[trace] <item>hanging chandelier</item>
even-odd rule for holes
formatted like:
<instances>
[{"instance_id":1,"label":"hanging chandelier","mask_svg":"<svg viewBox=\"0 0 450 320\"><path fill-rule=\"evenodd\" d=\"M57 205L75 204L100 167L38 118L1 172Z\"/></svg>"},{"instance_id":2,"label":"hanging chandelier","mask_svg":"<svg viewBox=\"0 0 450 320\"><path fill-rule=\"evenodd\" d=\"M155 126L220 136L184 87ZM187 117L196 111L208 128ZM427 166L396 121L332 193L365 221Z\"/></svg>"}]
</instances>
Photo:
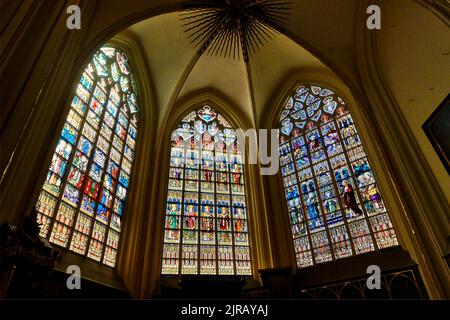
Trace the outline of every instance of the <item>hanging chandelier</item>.
<instances>
[{"instance_id":1,"label":"hanging chandelier","mask_svg":"<svg viewBox=\"0 0 450 320\"><path fill-rule=\"evenodd\" d=\"M191 43L198 48L199 55L204 53L232 58L238 58L242 55L245 62L249 62L249 56L254 53L277 34L284 31L288 18L291 2L272 0L200 0L196 1L189 1L182 4L183 13L181 15L184 31Z\"/></svg>"}]
</instances>

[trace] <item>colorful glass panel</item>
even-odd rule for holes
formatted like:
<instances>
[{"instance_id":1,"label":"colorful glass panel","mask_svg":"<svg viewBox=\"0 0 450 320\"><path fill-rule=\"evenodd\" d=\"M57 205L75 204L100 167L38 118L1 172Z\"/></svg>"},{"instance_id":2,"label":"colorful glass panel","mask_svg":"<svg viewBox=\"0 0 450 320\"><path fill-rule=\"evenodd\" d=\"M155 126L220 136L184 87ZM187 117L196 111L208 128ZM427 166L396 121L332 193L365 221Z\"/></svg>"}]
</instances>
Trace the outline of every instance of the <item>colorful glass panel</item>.
<instances>
[{"instance_id":1,"label":"colorful glass panel","mask_svg":"<svg viewBox=\"0 0 450 320\"><path fill-rule=\"evenodd\" d=\"M43 187L36 206L38 213L38 222L42 225L40 235L47 238L53 243L112 267L115 266L120 235L121 223L130 177L137 133L138 107L136 88L133 82L131 87L128 79L133 78L127 54L121 50L105 46L96 52L81 77L76 89ZM134 107L128 106L130 100ZM127 140L126 150L123 148Z\"/></svg>"},{"instance_id":2,"label":"colorful glass panel","mask_svg":"<svg viewBox=\"0 0 450 320\"><path fill-rule=\"evenodd\" d=\"M398 245L397 238L368 161L355 125L346 103L331 90L312 85L298 87L288 100L280 116L280 143L279 150L280 162L297 263L298 268L311 266L319 263L331 261L392 246Z\"/></svg>"},{"instance_id":3,"label":"colorful glass panel","mask_svg":"<svg viewBox=\"0 0 450 320\"><path fill-rule=\"evenodd\" d=\"M237 139L232 132L228 123L216 112L208 106L204 106L185 117L172 135L172 140L167 200L165 215L162 266L162 274L229 275L252 275L248 235L243 167Z\"/></svg>"}]
</instances>

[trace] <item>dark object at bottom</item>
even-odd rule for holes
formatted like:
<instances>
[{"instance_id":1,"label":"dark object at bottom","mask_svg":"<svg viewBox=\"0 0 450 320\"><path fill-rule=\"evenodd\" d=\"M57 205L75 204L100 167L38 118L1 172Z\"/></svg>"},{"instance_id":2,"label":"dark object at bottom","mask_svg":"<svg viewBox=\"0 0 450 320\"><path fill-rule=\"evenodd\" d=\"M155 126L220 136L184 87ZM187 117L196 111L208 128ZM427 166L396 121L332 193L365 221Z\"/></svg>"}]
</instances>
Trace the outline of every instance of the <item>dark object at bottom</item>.
<instances>
[{"instance_id":1,"label":"dark object at bottom","mask_svg":"<svg viewBox=\"0 0 450 320\"><path fill-rule=\"evenodd\" d=\"M187 276L183 276L181 280L180 286L182 289L182 298L193 299L234 299L242 297L242 289L246 282L245 277L236 277L232 276L228 277L203 277L199 276L193 277Z\"/></svg>"}]
</instances>

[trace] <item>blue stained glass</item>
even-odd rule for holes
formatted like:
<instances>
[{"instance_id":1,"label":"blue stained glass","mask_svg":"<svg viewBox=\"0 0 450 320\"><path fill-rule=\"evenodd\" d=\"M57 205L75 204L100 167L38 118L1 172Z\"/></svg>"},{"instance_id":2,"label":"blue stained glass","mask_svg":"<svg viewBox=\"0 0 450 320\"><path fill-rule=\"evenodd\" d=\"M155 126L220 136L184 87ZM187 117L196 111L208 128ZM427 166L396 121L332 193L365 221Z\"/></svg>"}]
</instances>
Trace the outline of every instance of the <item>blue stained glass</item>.
<instances>
[{"instance_id":1,"label":"blue stained glass","mask_svg":"<svg viewBox=\"0 0 450 320\"><path fill-rule=\"evenodd\" d=\"M128 120L122 112L121 113L120 111L118 120L121 125L126 128L128 125Z\"/></svg>"},{"instance_id":2,"label":"blue stained glass","mask_svg":"<svg viewBox=\"0 0 450 320\"><path fill-rule=\"evenodd\" d=\"M96 149L94 155L94 160L99 166L103 168L105 164L106 158L105 154L99 149Z\"/></svg>"},{"instance_id":3,"label":"blue stained glass","mask_svg":"<svg viewBox=\"0 0 450 320\"><path fill-rule=\"evenodd\" d=\"M97 252L95 257L101 263L114 267L117 254L121 222L133 160L136 134L137 114L131 112L137 111L137 102L136 88L127 55L123 51L109 47L103 47L94 54L76 83L66 120L52 158L47 177L42 187L48 195L52 194L55 198L53 203L42 202L37 205L38 210L42 215L54 212L54 205L61 200L70 205L72 220L62 221L63 212L59 211L59 216L48 216L48 223L56 226L45 235L49 241L82 255L93 257L93 252ZM103 235L99 237L98 228L100 222L104 223L102 230ZM115 123L119 123L117 130L118 136L114 135ZM108 245L102 258L102 247ZM111 225L107 224L112 214ZM181 194L175 196L181 201ZM130 109L128 101L133 104ZM66 224L63 228L57 227ZM116 106L113 102L121 104ZM119 108L121 112L118 118ZM73 237L67 236L73 233Z\"/></svg>"},{"instance_id":4,"label":"blue stained glass","mask_svg":"<svg viewBox=\"0 0 450 320\"><path fill-rule=\"evenodd\" d=\"M86 213L93 214L94 214L96 203L89 197L85 195L83 195L81 206L81 210L82 208Z\"/></svg>"},{"instance_id":5,"label":"blue stained glass","mask_svg":"<svg viewBox=\"0 0 450 320\"><path fill-rule=\"evenodd\" d=\"M299 137L295 139L292 142L292 144L293 148L297 148L301 146L304 146L305 144L303 137ZM291 150L287 150L288 153ZM289 143L287 145L289 148Z\"/></svg>"},{"instance_id":6,"label":"blue stained glass","mask_svg":"<svg viewBox=\"0 0 450 320\"><path fill-rule=\"evenodd\" d=\"M76 110L79 114L84 115L85 112L87 107L86 106L81 99L76 96L75 95L72 101L72 105L71 103L72 108Z\"/></svg>"},{"instance_id":7,"label":"blue stained glass","mask_svg":"<svg viewBox=\"0 0 450 320\"><path fill-rule=\"evenodd\" d=\"M329 184L332 182L330 173L328 172L324 173L323 173L318 176L319 184L321 186Z\"/></svg>"},{"instance_id":8,"label":"blue stained glass","mask_svg":"<svg viewBox=\"0 0 450 320\"><path fill-rule=\"evenodd\" d=\"M59 175L59 176L63 176L65 172L67 165L67 161L64 160L60 157L55 154L53 157L52 162L50 166L50 170Z\"/></svg>"},{"instance_id":9,"label":"blue stained glass","mask_svg":"<svg viewBox=\"0 0 450 320\"><path fill-rule=\"evenodd\" d=\"M313 152L321 148L321 144L322 140L319 135L319 134L316 130L309 134L308 133L307 142L308 148L310 152Z\"/></svg>"},{"instance_id":10,"label":"blue stained glass","mask_svg":"<svg viewBox=\"0 0 450 320\"><path fill-rule=\"evenodd\" d=\"M137 136L137 132L135 128L134 127L130 125L128 129L128 132L131 137L135 140L136 140Z\"/></svg>"},{"instance_id":11,"label":"blue stained glass","mask_svg":"<svg viewBox=\"0 0 450 320\"><path fill-rule=\"evenodd\" d=\"M127 77L123 76L120 78L120 82L121 90L122 88L123 92L127 92L129 90L130 86L129 79Z\"/></svg>"},{"instance_id":12,"label":"blue stained glass","mask_svg":"<svg viewBox=\"0 0 450 320\"><path fill-rule=\"evenodd\" d=\"M297 186L293 187L289 187L287 190L286 188L286 195L288 200L299 197L299 193L298 188Z\"/></svg>"},{"instance_id":13,"label":"blue stained glass","mask_svg":"<svg viewBox=\"0 0 450 320\"><path fill-rule=\"evenodd\" d=\"M311 155L311 159L312 163L317 163L322 161L326 159L325 152L324 150L319 150L319 151L314 153Z\"/></svg>"},{"instance_id":14,"label":"blue stained glass","mask_svg":"<svg viewBox=\"0 0 450 320\"><path fill-rule=\"evenodd\" d=\"M300 222L300 218L290 215L298 268L306 267L332 260L332 250L336 259L375 250L372 239L376 239L381 248L398 244L393 228L390 236L385 236L389 244L381 244L376 235L369 235L370 231L356 232L351 222L355 217L366 226L369 221L365 215L386 212L383 203L352 118L346 107L345 102L331 90L312 85L299 87L288 100L280 116L280 162L289 161L291 152L295 161L295 170L289 165L282 168L283 181L288 207L291 211L302 207L306 212L307 223ZM305 102L306 106L298 106L296 99ZM311 237L296 238L303 234L307 234L308 229ZM350 222L348 227L344 226L349 222L343 216L344 211ZM299 181L295 179L294 171L297 171ZM291 123L295 123L296 129L291 130ZM292 145L292 151L287 148L289 141ZM329 237L333 242L332 248L328 242ZM301 148L306 140L307 149ZM320 214L323 209L326 220ZM301 198L297 193L300 186ZM346 230L350 230L351 238ZM325 223L329 226L326 230Z\"/></svg>"},{"instance_id":15,"label":"blue stained glass","mask_svg":"<svg viewBox=\"0 0 450 320\"><path fill-rule=\"evenodd\" d=\"M109 208L112 206L112 202L113 198L111 194L107 189L103 188L102 191L101 199L100 203Z\"/></svg>"},{"instance_id":16,"label":"blue stained glass","mask_svg":"<svg viewBox=\"0 0 450 320\"><path fill-rule=\"evenodd\" d=\"M327 150L328 154L330 157L333 156L342 152L342 145L338 142L335 143L327 146Z\"/></svg>"},{"instance_id":17,"label":"blue stained glass","mask_svg":"<svg viewBox=\"0 0 450 320\"><path fill-rule=\"evenodd\" d=\"M331 132L324 136L325 145L329 146L330 145L334 144L334 143L339 141L339 137L336 131L335 130L332 134Z\"/></svg>"},{"instance_id":18,"label":"blue stained glass","mask_svg":"<svg viewBox=\"0 0 450 320\"><path fill-rule=\"evenodd\" d=\"M298 159L302 157L307 157L308 153L307 147L303 145L303 146L293 148L294 154L295 159Z\"/></svg>"},{"instance_id":19,"label":"blue stained glass","mask_svg":"<svg viewBox=\"0 0 450 320\"><path fill-rule=\"evenodd\" d=\"M101 167L98 164L94 163L93 163L91 167L91 176L95 181L100 182L102 171Z\"/></svg>"},{"instance_id":20,"label":"blue stained glass","mask_svg":"<svg viewBox=\"0 0 450 320\"><path fill-rule=\"evenodd\" d=\"M366 159L362 159L357 161L352 164L353 170L355 174L356 177L360 176L360 175L370 171L370 168L368 163Z\"/></svg>"},{"instance_id":21,"label":"blue stained glass","mask_svg":"<svg viewBox=\"0 0 450 320\"><path fill-rule=\"evenodd\" d=\"M291 162L292 162L292 155L290 154L286 154L288 155L282 156L280 158L280 165L283 166Z\"/></svg>"},{"instance_id":22,"label":"blue stained glass","mask_svg":"<svg viewBox=\"0 0 450 320\"><path fill-rule=\"evenodd\" d=\"M61 134L63 138L71 144L75 144L77 133L75 129L69 125L67 124L65 124Z\"/></svg>"},{"instance_id":23,"label":"blue stained glass","mask_svg":"<svg viewBox=\"0 0 450 320\"><path fill-rule=\"evenodd\" d=\"M296 159L296 163L297 169L305 168L303 167L309 166L309 159L308 157L305 157L301 158L297 160Z\"/></svg>"},{"instance_id":24,"label":"blue stained glass","mask_svg":"<svg viewBox=\"0 0 450 320\"><path fill-rule=\"evenodd\" d=\"M327 185L325 186L320 188L320 192L323 200L324 199L325 200L335 196L335 192L333 187L331 185Z\"/></svg>"},{"instance_id":25,"label":"blue stained glass","mask_svg":"<svg viewBox=\"0 0 450 320\"><path fill-rule=\"evenodd\" d=\"M129 185L129 177L122 171L120 172L119 181L123 186L128 187Z\"/></svg>"},{"instance_id":26,"label":"blue stained glass","mask_svg":"<svg viewBox=\"0 0 450 320\"><path fill-rule=\"evenodd\" d=\"M123 214L124 202L122 200L118 199L117 198L114 204L114 211L120 216L124 215Z\"/></svg>"},{"instance_id":27,"label":"blue stained glass","mask_svg":"<svg viewBox=\"0 0 450 320\"><path fill-rule=\"evenodd\" d=\"M292 163L288 164L287 166L283 167L282 168L282 175L285 176L286 176L294 172L295 168L294 170L294 164Z\"/></svg>"},{"instance_id":28,"label":"blue stained glass","mask_svg":"<svg viewBox=\"0 0 450 320\"><path fill-rule=\"evenodd\" d=\"M92 90L93 85L93 81L85 74L84 73L80 81L80 82L84 87L90 91L91 90Z\"/></svg>"},{"instance_id":29,"label":"blue stained glass","mask_svg":"<svg viewBox=\"0 0 450 320\"><path fill-rule=\"evenodd\" d=\"M115 161L109 160L107 168L107 171L113 178L117 179L119 170L119 166L114 162Z\"/></svg>"},{"instance_id":30,"label":"blue stained glass","mask_svg":"<svg viewBox=\"0 0 450 320\"><path fill-rule=\"evenodd\" d=\"M104 222L108 222L109 214L108 215L108 210L104 205L100 203L97 208L97 217L104 221Z\"/></svg>"},{"instance_id":31,"label":"blue stained glass","mask_svg":"<svg viewBox=\"0 0 450 320\"><path fill-rule=\"evenodd\" d=\"M81 136L80 139L78 146L78 147L85 155L89 157L92 149L92 145L90 141L83 136Z\"/></svg>"},{"instance_id":32,"label":"blue stained glass","mask_svg":"<svg viewBox=\"0 0 450 320\"><path fill-rule=\"evenodd\" d=\"M124 153L126 157L130 160L132 160L134 156L134 153L132 149L127 145L125 145L125 148Z\"/></svg>"}]
</instances>

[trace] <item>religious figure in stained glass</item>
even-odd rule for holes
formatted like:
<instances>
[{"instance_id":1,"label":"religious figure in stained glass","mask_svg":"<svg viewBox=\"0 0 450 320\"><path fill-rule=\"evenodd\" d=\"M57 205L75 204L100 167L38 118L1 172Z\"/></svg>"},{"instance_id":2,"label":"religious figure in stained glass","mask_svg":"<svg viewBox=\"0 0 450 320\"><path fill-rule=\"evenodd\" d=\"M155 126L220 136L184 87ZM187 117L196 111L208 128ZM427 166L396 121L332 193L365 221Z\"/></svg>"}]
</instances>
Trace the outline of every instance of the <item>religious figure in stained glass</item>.
<instances>
[{"instance_id":1,"label":"religious figure in stained glass","mask_svg":"<svg viewBox=\"0 0 450 320\"><path fill-rule=\"evenodd\" d=\"M108 46L104 46L95 52L91 60L85 68L70 104L67 116L50 165L47 177L37 202L38 220L43 226L39 235L48 238L50 242L112 267L115 267L124 204L126 197L134 154L138 117L137 88L127 54L122 50Z\"/></svg>"},{"instance_id":2,"label":"religious figure in stained glass","mask_svg":"<svg viewBox=\"0 0 450 320\"><path fill-rule=\"evenodd\" d=\"M342 194L343 196L344 202L347 208L351 210L353 214L360 215L362 215L362 211L358 206L357 202L356 201L355 193L352 186L348 181L344 180L343 181L343 190Z\"/></svg>"},{"instance_id":3,"label":"religious figure in stained glass","mask_svg":"<svg viewBox=\"0 0 450 320\"><path fill-rule=\"evenodd\" d=\"M369 163L352 117L344 100L331 90L314 85L302 85L289 97L280 116L280 144L279 148L280 162L296 257L298 267L301 268L358 254L398 245L397 238Z\"/></svg>"},{"instance_id":4,"label":"religious figure in stained glass","mask_svg":"<svg viewBox=\"0 0 450 320\"><path fill-rule=\"evenodd\" d=\"M245 207L244 184L242 157L237 139L227 121L209 106L205 105L189 113L181 122L172 135L167 202L167 207L163 249L162 274L166 275L189 274L237 275L251 275L251 268Z\"/></svg>"}]
</instances>

